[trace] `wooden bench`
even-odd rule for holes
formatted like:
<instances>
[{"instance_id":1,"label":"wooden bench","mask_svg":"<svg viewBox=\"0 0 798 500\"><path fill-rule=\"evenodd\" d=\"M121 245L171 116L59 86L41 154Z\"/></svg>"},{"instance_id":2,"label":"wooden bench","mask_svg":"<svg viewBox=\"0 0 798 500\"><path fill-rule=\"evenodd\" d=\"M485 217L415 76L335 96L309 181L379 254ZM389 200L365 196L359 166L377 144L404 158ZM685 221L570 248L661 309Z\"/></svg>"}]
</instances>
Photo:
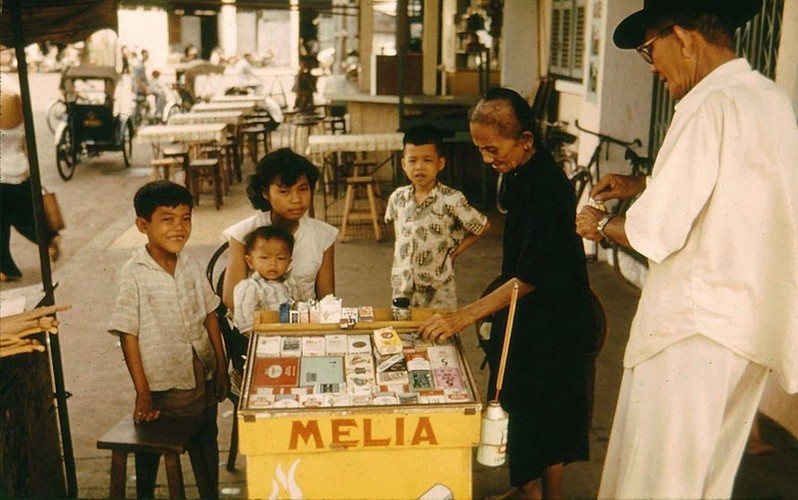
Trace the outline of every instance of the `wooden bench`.
<instances>
[{"instance_id":1,"label":"wooden bench","mask_svg":"<svg viewBox=\"0 0 798 500\"><path fill-rule=\"evenodd\" d=\"M165 461L170 498L185 498L185 493L180 456L186 449L186 444L200 429L200 420L178 419L162 417L155 421L147 423L134 424L131 414L127 414L97 442L97 448L112 450L110 498L125 498L125 492L127 457L129 453L143 452L163 455ZM196 476L205 477L204 471L194 471Z\"/></svg>"}]
</instances>

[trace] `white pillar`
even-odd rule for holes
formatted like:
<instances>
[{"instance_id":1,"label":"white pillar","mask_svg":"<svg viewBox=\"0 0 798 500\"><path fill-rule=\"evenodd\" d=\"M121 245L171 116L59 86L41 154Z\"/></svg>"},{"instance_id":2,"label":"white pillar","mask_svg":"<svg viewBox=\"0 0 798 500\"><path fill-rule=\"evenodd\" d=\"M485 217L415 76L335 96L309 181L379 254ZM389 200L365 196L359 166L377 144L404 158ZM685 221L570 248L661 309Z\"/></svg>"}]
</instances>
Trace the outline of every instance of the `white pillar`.
<instances>
[{"instance_id":1,"label":"white pillar","mask_svg":"<svg viewBox=\"0 0 798 500\"><path fill-rule=\"evenodd\" d=\"M359 79L359 88L361 92L370 93L371 72L373 45L374 15L373 4L373 0L360 0L359 37L359 57L361 68Z\"/></svg>"},{"instance_id":2,"label":"white pillar","mask_svg":"<svg viewBox=\"0 0 798 500\"><path fill-rule=\"evenodd\" d=\"M529 96L535 87L536 82L540 74L538 52L539 43L544 43L548 47L548 41L539 40L538 7L538 1L520 0L506 0L504 6L504 20L500 50L501 86L512 88L524 96Z\"/></svg>"},{"instance_id":3,"label":"white pillar","mask_svg":"<svg viewBox=\"0 0 798 500\"><path fill-rule=\"evenodd\" d=\"M438 29L438 20L441 14L438 2L425 2L423 16L422 51L423 56L422 69L422 91L424 95L435 95L437 83L438 49L441 37L441 34Z\"/></svg>"},{"instance_id":4,"label":"white pillar","mask_svg":"<svg viewBox=\"0 0 798 500\"><path fill-rule=\"evenodd\" d=\"M299 9L299 0L290 0L289 22L290 32L289 36L292 43L292 49L290 52L290 63L292 67L299 67L299 36L300 38L299 29L300 22Z\"/></svg>"},{"instance_id":5,"label":"white pillar","mask_svg":"<svg viewBox=\"0 0 798 500\"><path fill-rule=\"evenodd\" d=\"M788 2L784 2L783 16L781 28L779 52L776 69L776 81L792 99L794 110L798 114L798 66L795 62L798 57L798 2L792 1Z\"/></svg>"},{"instance_id":6,"label":"white pillar","mask_svg":"<svg viewBox=\"0 0 798 500\"><path fill-rule=\"evenodd\" d=\"M235 4L224 4L223 2L218 18L218 36L222 52L225 56L229 56L237 54L237 10Z\"/></svg>"}]
</instances>

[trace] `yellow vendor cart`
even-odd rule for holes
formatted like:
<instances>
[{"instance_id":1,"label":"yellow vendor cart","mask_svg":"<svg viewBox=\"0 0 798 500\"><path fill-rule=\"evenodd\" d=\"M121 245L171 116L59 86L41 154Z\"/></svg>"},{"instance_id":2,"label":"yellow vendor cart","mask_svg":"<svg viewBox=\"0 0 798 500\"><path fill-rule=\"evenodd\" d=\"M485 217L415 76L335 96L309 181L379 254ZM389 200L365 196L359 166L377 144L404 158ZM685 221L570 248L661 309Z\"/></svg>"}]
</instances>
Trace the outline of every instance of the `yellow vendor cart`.
<instances>
[{"instance_id":1,"label":"yellow vendor cart","mask_svg":"<svg viewBox=\"0 0 798 500\"><path fill-rule=\"evenodd\" d=\"M470 498L472 493L472 448L479 444L481 400L459 339L455 336L446 348L438 345L423 346L424 340L416 337L417 349L411 344L413 335L422 320L432 314L432 310L414 309L410 321L391 321L391 310L374 308L372 321L359 321L343 330L338 324L280 324L275 313L259 312L250 342L238 415L239 446L246 459L248 497L254 498ZM297 364L267 351L277 336L286 345L292 341L318 346L326 337L328 349L343 337L350 345L363 346L357 339L374 336L373 331L390 326L403 338L403 353L387 356L373 352L377 380L391 359L407 358L412 384L386 387L377 383L370 392L359 387L351 365L364 358L350 352L341 355L340 363L332 355L325 358L336 370L346 360L344 383L339 388L333 384L301 385L305 378L315 381L316 374L307 372L304 352ZM424 357L432 360L435 387L428 391L418 389L418 361L424 362ZM440 374L450 374L452 366L459 367L462 379L441 381ZM296 372L301 380L298 387L289 380ZM458 388L442 389L448 382ZM275 380L286 382L282 387Z\"/></svg>"}]
</instances>

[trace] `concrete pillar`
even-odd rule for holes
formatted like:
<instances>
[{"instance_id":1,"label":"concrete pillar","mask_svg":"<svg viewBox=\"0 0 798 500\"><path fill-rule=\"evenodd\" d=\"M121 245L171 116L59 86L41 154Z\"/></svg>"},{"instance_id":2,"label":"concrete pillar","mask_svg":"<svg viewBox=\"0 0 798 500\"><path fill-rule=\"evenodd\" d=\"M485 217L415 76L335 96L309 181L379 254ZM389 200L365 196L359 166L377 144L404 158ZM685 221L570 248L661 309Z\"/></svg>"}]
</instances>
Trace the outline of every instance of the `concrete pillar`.
<instances>
[{"instance_id":1,"label":"concrete pillar","mask_svg":"<svg viewBox=\"0 0 798 500\"><path fill-rule=\"evenodd\" d=\"M290 52L290 63L292 67L299 68L299 27L300 23L299 8L299 0L290 0L289 27L290 25L290 39L292 43L292 49Z\"/></svg>"},{"instance_id":2,"label":"concrete pillar","mask_svg":"<svg viewBox=\"0 0 798 500\"><path fill-rule=\"evenodd\" d=\"M222 3L218 17L218 37L222 53L228 56L237 54L237 7L233 4L228 4Z\"/></svg>"},{"instance_id":3,"label":"concrete pillar","mask_svg":"<svg viewBox=\"0 0 798 500\"><path fill-rule=\"evenodd\" d=\"M366 93L370 93L371 62L373 47L374 15L373 4L373 0L360 0L359 37L359 49L361 69L359 77L358 86L360 91Z\"/></svg>"},{"instance_id":4,"label":"concrete pillar","mask_svg":"<svg viewBox=\"0 0 798 500\"><path fill-rule=\"evenodd\" d=\"M441 36L438 27L438 21L441 14L439 2L438 0L424 2L422 44L422 52L423 56L422 67L422 90L424 95L434 95L437 93L438 57L438 53Z\"/></svg>"},{"instance_id":5,"label":"concrete pillar","mask_svg":"<svg viewBox=\"0 0 798 500\"><path fill-rule=\"evenodd\" d=\"M504 6L504 21L500 43L500 54L501 82L502 86L511 88L524 96L530 96L540 75L538 52L539 43L543 43L548 47L548 40L540 40L540 35L538 19L538 1L521 0L506 0Z\"/></svg>"}]
</instances>

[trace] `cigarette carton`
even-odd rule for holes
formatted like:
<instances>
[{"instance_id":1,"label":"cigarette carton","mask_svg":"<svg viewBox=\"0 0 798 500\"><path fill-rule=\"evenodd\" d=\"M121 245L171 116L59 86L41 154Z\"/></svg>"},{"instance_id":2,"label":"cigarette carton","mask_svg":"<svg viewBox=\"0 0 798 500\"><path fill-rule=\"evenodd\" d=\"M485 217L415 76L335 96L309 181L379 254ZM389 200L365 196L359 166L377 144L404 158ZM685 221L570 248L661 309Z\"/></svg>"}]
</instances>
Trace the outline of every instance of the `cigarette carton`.
<instances>
[{"instance_id":1,"label":"cigarette carton","mask_svg":"<svg viewBox=\"0 0 798 500\"><path fill-rule=\"evenodd\" d=\"M443 390L427 390L418 392L419 398L419 402L422 404L439 404L448 403L447 399Z\"/></svg>"},{"instance_id":2,"label":"cigarette carton","mask_svg":"<svg viewBox=\"0 0 798 500\"><path fill-rule=\"evenodd\" d=\"M300 408L299 396L295 395L280 395L275 397L273 408Z\"/></svg>"},{"instance_id":3,"label":"cigarette carton","mask_svg":"<svg viewBox=\"0 0 798 500\"><path fill-rule=\"evenodd\" d=\"M344 382L344 361L342 357L338 357L318 356L319 357L305 357L301 358L300 369L299 385L303 387L312 387L318 384L340 384Z\"/></svg>"},{"instance_id":4,"label":"cigarette carton","mask_svg":"<svg viewBox=\"0 0 798 500\"><path fill-rule=\"evenodd\" d=\"M407 367L404 355L400 353L388 356L379 357L376 372L395 371L407 371Z\"/></svg>"},{"instance_id":5,"label":"cigarette carton","mask_svg":"<svg viewBox=\"0 0 798 500\"><path fill-rule=\"evenodd\" d=\"M299 402L300 406L304 407L315 408L325 406L325 398L323 394L310 394L299 396Z\"/></svg>"},{"instance_id":6,"label":"cigarette carton","mask_svg":"<svg viewBox=\"0 0 798 500\"><path fill-rule=\"evenodd\" d=\"M431 365L432 369L447 368L460 368L456 349L454 345L440 345L438 346L433 346L427 349L426 353Z\"/></svg>"},{"instance_id":7,"label":"cigarette carton","mask_svg":"<svg viewBox=\"0 0 798 500\"><path fill-rule=\"evenodd\" d=\"M328 295L319 301L319 319L320 323L327 323L338 324L341 319L342 299L329 295Z\"/></svg>"},{"instance_id":8,"label":"cigarette carton","mask_svg":"<svg viewBox=\"0 0 798 500\"><path fill-rule=\"evenodd\" d=\"M369 322L374 320L374 312L372 306L360 306L358 309L358 321L363 322Z\"/></svg>"},{"instance_id":9,"label":"cigarette carton","mask_svg":"<svg viewBox=\"0 0 798 500\"><path fill-rule=\"evenodd\" d=\"M325 402L325 406L331 407L335 407L350 406L349 394L344 393L328 393L324 394Z\"/></svg>"},{"instance_id":10,"label":"cigarette carton","mask_svg":"<svg viewBox=\"0 0 798 500\"><path fill-rule=\"evenodd\" d=\"M449 388L444 390L446 401L452 403L462 403L471 401L471 397L469 393L466 389L462 388Z\"/></svg>"},{"instance_id":11,"label":"cigarette carton","mask_svg":"<svg viewBox=\"0 0 798 500\"><path fill-rule=\"evenodd\" d=\"M299 358L280 358L256 358L255 365L253 369L253 384L254 392L260 387L295 387L298 385L299 371Z\"/></svg>"},{"instance_id":12,"label":"cigarette carton","mask_svg":"<svg viewBox=\"0 0 798 500\"><path fill-rule=\"evenodd\" d=\"M409 376L407 371L387 371L377 373L376 379L378 385L395 385L393 384L405 385L410 383Z\"/></svg>"},{"instance_id":13,"label":"cigarette carton","mask_svg":"<svg viewBox=\"0 0 798 500\"><path fill-rule=\"evenodd\" d=\"M391 392L382 392L374 394L372 401L372 405L395 405L399 404L399 400L395 393Z\"/></svg>"}]
</instances>

